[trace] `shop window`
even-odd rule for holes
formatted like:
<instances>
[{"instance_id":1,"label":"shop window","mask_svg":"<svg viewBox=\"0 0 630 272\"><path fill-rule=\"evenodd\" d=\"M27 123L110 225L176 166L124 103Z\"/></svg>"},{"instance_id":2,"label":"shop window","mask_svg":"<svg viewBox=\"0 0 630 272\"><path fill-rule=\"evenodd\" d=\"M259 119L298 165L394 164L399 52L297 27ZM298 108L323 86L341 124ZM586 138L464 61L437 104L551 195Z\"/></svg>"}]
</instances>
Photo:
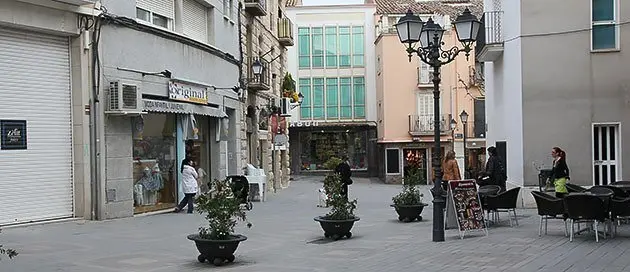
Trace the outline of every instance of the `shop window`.
<instances>
[{"instance_id":1,"label":"shop window","mask_svg":"<svg viewBox=\"0 0 630 272\"><path fill-rule=\"evenodd\" d=\"M342 130L340 131L322 131L306 132L300 133L301 155L301 162L302 170L326 170L324 166L325 162L332 157L340 158L347 154L351 169L367 169L367 131L358 131Z\"/></svg>"},{"instance_id":2,"label":"shop window","mask_svg":"<svg viewBox=\"0 0 630 272\"><path fill-rule=\"evenodd\" d=\"M387 174L399 174L400 172L400 158L399 149L386 149L386 169Z\"/></svg>"},{"instance_id":3,"label":"shop window","mask_svg":"<svg viewBox=\"0 0 630 272\"><path fill-rule=\"evenodd\" d=\"M163 114L147 114L142 117L134 118L133 125L133 172L134 184L133 191L135 212L138 213L166 209L174 207L177 200L177 176L179 172L177 168L176 137L176 116Z\"/></svg>"},{"instance_id":4,"label":"shop window","mask_svg":"<svg viewBox=\"0 0 630 272\"><path fill-rule=\"evenodd\" d=\"M420 184L427 184L427 166L426 153L426 149L403 149L404 158L403 171L404 176L410 175L408 174L413 171L417 171L420 176Z\"/></svg>"}]
</instances>

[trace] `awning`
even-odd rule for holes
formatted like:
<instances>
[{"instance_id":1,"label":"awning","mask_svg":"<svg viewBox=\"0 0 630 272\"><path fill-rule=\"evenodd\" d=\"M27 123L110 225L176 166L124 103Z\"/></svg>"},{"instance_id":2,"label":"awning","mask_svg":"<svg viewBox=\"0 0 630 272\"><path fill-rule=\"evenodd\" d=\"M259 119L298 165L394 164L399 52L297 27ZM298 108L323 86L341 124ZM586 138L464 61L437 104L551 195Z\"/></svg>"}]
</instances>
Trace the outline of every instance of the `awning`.
<instances>
[{"instance_id":1,"label":"awning","mask_svg":"<svg viewBox=\"0 0 630 272\"><path fill-rule=\"evenodd\" d=\"M152 112L172 113L183 114L193 114L202 115L221 118L223 117L227 117L227 114L220 109L215 107L200 105L191 104L169 101L165 101L149 99L143 99L143 111Z\"/></svg>"}]
</instances>

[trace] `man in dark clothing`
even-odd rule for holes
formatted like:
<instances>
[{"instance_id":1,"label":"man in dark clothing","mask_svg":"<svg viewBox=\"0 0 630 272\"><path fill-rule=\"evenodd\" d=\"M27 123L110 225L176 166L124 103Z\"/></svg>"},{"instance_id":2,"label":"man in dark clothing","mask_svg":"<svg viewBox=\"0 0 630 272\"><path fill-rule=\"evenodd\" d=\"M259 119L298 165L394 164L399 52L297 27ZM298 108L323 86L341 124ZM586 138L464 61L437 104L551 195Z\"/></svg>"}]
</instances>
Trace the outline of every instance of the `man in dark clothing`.
<instances>
[{"instance_id":1,"label":"man in dark clothing","mask_svg":"<svg viewBox=\"0 0 630 272\"><path fill-rule=\"evenodd\" d=\"M342 194L347 200L348 198L348 185L352 184L351 175L352 175L351 170L351 168L348 162L348 157L344 156L342 162L338 164L336 168L335 169L335 173L340 175L342 183Z\"/></svg>"},{"instance_id":2,"label":"man in dark clothing","mask_svg":"<svg viewBox=\"0 0 630 272\"><path fill-rule=\"evenodd\" d=\"M501 187L503 192L506 190L506 179L507 181L506 171L505 167L501 159L498 155L495 147L491 145L487 150L490 156L487 161L485 170L481 178L480 185L497 185Z\"/></svg>"}]
</instances>

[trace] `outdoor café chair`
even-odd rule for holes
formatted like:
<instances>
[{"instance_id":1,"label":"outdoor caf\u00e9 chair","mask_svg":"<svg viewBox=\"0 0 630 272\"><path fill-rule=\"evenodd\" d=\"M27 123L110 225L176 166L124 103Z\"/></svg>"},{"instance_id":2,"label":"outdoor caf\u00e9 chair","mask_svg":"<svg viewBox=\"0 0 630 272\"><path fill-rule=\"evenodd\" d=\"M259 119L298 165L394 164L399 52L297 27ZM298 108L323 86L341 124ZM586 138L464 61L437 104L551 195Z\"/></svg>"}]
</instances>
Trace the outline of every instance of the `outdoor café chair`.
<instances>
[{"instance_id":1,"label":"outdoor caf\u00e9 chair","mask_svg":"<svg viewBox=\"0 0 630 272\"><path fill-rule=\"evenodd\" d=\"M545 236L547 233L547 219L562 219L564 222L564 229L565 237L568 236L567 225L567 216L565 210L564 203L562 199L545 193L536 191L531 191L532 194L536 202L538 213L540 217L539 236L541 236L543 227L543 220L544 222L544 230Z\"/></svg>"},{"instance_id":2,"label":"outdoor caf\u00e9 chair","mask_svg":"<svg viewBox=\"0 0 630 272\"><path fill-rule=\"evenodd\" d=\"M488 210L498 215L499 212L506 212L510 215L513 214L513 218L515 222L516 226L518 226L518 221L516 213L516 209L519 191L520 191L520 186L515 188L511 189L493 196L491 195L486 197L486 203ZM510 226L512 226L512 218L510 218Z\"/></svg>"},{"instance_id":3,"label":"outdoor caf\u00e9 chair","mask_svg":"<svg viewBox=\"0 0 630 272\"><path fill-rule=\"evenodd\" d=\"M574 225L581 222L592 223L594 229L596 241L597 243L599 241L598 230L599 221L605 224L608 219L608 213L603 201L599 196L588 194L575 193L567 195L564 199L565 206L569 221L570 226L570 242L573 242L574 232ZM606 235L606 228L604 228L604 235Z\"/></svg>"}]
</instances>

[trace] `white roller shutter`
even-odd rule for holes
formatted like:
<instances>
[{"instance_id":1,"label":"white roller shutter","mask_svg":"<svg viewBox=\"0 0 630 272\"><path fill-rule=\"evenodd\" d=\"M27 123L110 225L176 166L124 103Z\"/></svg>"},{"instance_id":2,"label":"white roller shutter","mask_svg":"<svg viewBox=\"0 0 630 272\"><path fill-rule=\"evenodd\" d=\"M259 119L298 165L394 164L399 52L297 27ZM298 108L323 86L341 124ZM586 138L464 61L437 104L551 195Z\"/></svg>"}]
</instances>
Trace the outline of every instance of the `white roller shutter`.
<instances>
[{"instance_id":1,"label":"white roller shutter","mask_svg":"<svg viewBox=\"0 0 630 272\"><path fill-rule=\"evenodd\" d=\"M174 18L174 0L136 0L136 6L138 7L169 18L172 19Z\"/></svg>"},{"instance_id":2,"label":"white roller shutter","mask_svg":"<svg viewBox=\"0 0 630 272\"><path fill-rule=\"evenodd\" d=\"M194 0L184 0L183 5L183 16L182 20L183 26L183 30L184 34L194 39L206 43L208 35L207 28L208 24L207 17L207 8L203 5Z\"/></svg>"},{"instance_id":3,"label":"white roller shutter","mask_svg":"<svg viewBox=\"0 0 630 272\"><path fill-rule=\"evenodd\" d=\"M0 28L0 119L27 120L27 150L0 150L0 225L69 217L73 216L72 147L71 118L70 67L69 45L68 38L5 28Z\"/></svg>"}]
</instances>

